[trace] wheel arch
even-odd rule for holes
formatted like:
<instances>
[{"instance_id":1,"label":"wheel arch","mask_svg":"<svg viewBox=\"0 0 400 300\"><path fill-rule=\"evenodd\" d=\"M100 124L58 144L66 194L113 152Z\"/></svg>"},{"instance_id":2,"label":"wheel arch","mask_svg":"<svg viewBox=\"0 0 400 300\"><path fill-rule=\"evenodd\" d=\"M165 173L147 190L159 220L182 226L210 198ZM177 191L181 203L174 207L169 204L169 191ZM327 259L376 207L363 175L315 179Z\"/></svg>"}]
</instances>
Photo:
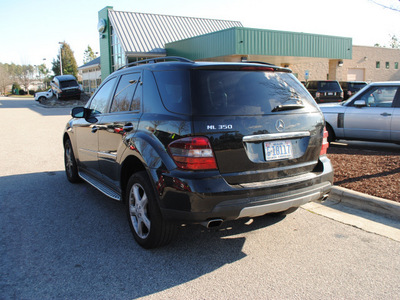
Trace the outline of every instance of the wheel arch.
<instances>
[{"instance_id":1,"label":"wheel arch","mask_svg":"<svg viewBox=\"0 0 400 300\"><path fill-rule=\"evenodd\" d=\"M126 200L125 193L128 182L132 174L142 171L146 171L146 172L149 176L146 167L142 161L137 157L133 155L130 155L126 157L121 165L120 179L121 191L122 200L124 201Z\"/></svg>"}]
</instances>

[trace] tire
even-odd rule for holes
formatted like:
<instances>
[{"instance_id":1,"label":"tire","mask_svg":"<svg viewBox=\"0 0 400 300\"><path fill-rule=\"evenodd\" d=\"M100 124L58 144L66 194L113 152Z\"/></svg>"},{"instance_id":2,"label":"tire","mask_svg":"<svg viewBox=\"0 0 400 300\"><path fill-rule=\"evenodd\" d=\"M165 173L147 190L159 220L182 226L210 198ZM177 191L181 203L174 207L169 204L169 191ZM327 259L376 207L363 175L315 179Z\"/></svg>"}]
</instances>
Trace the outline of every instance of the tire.
<instances>
[{"instance_id":1,"label":"tire","mask_svg":"<svg viewBox=\"0 0 400 300\"><path fill-rule=\"evenodd\" d=\"M39 97L38 101L40 102L38 103L43 103L47 98L43 96Z\"/></svg>"},{"instance_id":2,"label":"tire","mask_svg":"<svg viewBox=\"0 0 400 300\"><path fill-rule=\"evenodd\" d=\"M64 147L64 160L66 175L68 180L72 183L76 183L81 182L81 180L78 174L78 169L75 157L73 151L71 142L68 138L65 142Z\"/></svg>"},{"instance_id":3,"label":"tire","mask_svg":"<svg viewBox=\"0 0 400 300\"><path fill-rule=\"evenodd\" d=\"M126 191L126 206L129 224L135 240L143 248L148 249L160 247L169 244L175 237L178 227L164 220L161 214L157 201L154 190L150 183L146 172L142 171L132 175L129 180Z\"/></svg>"},{"instance_id":4,"label":"tire","mask_svg":"<svg viewBox=\"0 0 400 300\"><path fill-rule=\"evenodd\" d=\"M328 132L328 143L330 144L336 140L336 138L333 130L331 126L330 125L326 125L326 129Z\"/></svg>"}]
</instances>

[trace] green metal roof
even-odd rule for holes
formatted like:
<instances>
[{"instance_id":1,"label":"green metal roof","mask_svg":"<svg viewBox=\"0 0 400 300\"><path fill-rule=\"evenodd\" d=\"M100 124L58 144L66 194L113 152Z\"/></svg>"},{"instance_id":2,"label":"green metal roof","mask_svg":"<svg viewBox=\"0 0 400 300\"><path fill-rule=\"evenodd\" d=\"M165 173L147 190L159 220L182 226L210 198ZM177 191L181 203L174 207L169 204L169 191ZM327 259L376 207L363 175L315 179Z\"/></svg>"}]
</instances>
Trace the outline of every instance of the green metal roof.
<instances>
[{"instance_id":1,"label":"green metal roof","mask_svg":"<svg viewBox=\"0 0 400 300\"><path fill-rule=\"evenodd\" d=\"M166 44L167 55L182 56L193 60L232 55L256 55L279 56L310 57L314 57L336 59L352 59L352 38L303 33L238 27L228 29L195 37Z\"/></svg>"}]
</instances>

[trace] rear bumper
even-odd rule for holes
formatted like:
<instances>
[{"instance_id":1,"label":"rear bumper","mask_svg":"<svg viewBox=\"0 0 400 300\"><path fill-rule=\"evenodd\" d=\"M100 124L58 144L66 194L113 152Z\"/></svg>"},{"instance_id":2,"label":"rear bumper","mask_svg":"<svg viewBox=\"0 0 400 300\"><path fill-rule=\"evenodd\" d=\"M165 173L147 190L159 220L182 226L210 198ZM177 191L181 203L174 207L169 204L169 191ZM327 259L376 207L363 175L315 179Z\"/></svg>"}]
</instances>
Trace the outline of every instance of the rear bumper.
<instances>
[{"instance_id":1,"label":"rear bumper","mask_svg":"<svg viewBox=\"0 0 400 300\"><path fill-rule=\"evenodd\" d=\"M60 93L59 94L59 99L66 99L80 96L81 95L81 91L78 89L75 89L71 90L64 90Z\"/></svg>"},{"instance_id":2,"label":"rear bumper","mask_svg":"<svg viewBox=\"0 0 400 300\"><path fill-rule=\"evenodd\" d=\"M250 185L230 185L219 175L200 178L192 178L181 171L174 174L163 174L157 185L161 210L164 217L168 220L180 223L201 223L213 219L232 220L245 217L253 217L260 216L265 214L284 211L292 207L298 207L308 202L322 199L330 192L333 181L333 171L329 160L326 156L321 158L323 172L306 174L292 178L285 178L272 182L262 182Z\"/></svg>"}]
</instances>

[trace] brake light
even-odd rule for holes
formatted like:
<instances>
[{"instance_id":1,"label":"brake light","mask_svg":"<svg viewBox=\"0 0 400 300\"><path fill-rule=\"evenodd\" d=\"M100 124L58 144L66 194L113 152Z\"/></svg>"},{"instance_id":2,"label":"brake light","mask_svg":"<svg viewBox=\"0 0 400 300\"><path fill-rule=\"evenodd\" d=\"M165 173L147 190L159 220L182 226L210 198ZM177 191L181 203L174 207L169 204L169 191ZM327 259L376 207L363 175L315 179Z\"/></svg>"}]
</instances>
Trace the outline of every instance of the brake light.
<instances>
[{"instance_id":1,"label":"brake light","mask_svg":"<svg viewBox=\"0 0 400 300\"><path fill-rule=\"evenodd\" d=\"M327 154L327 150L329 146L328 137L328 130L327 132L326 127L324 127L323 136L323 140L320 153L320 157L321 155L325 155Z\"/></svg>"},{"instance_id":2,"label":"brake light","mask_svg":"<svg viewBox=\"0 0 400 300\"><path fill-rule=\"evenodd\" d=\"M320 92L316 92L316 98L319 98L320 96Z\"/></svg>"},{"instance_id":3,"label":"brake light","mask_svg":"<svg viewBox=\"0 0 400 300\"><path fill-rule=\"evenodd\" d=\"M271 67L267 67L251 66L244 66L246 67L242 67L239 69L246 71L275 71L275 69Z\"/></svg>"},{"instance_id":4,"label":"brake light","mask_svg":"<svg viewBox=\"0 0 400 300\"><path fill-rule=\"evenodd\" d=\"M187 138L180 139L169 144L168 148L171 155L177 165L180 169L189 170L210 170L217 169L216 161L208 138L204 137L189 137Z\"/></svg>"}]
</instances>

